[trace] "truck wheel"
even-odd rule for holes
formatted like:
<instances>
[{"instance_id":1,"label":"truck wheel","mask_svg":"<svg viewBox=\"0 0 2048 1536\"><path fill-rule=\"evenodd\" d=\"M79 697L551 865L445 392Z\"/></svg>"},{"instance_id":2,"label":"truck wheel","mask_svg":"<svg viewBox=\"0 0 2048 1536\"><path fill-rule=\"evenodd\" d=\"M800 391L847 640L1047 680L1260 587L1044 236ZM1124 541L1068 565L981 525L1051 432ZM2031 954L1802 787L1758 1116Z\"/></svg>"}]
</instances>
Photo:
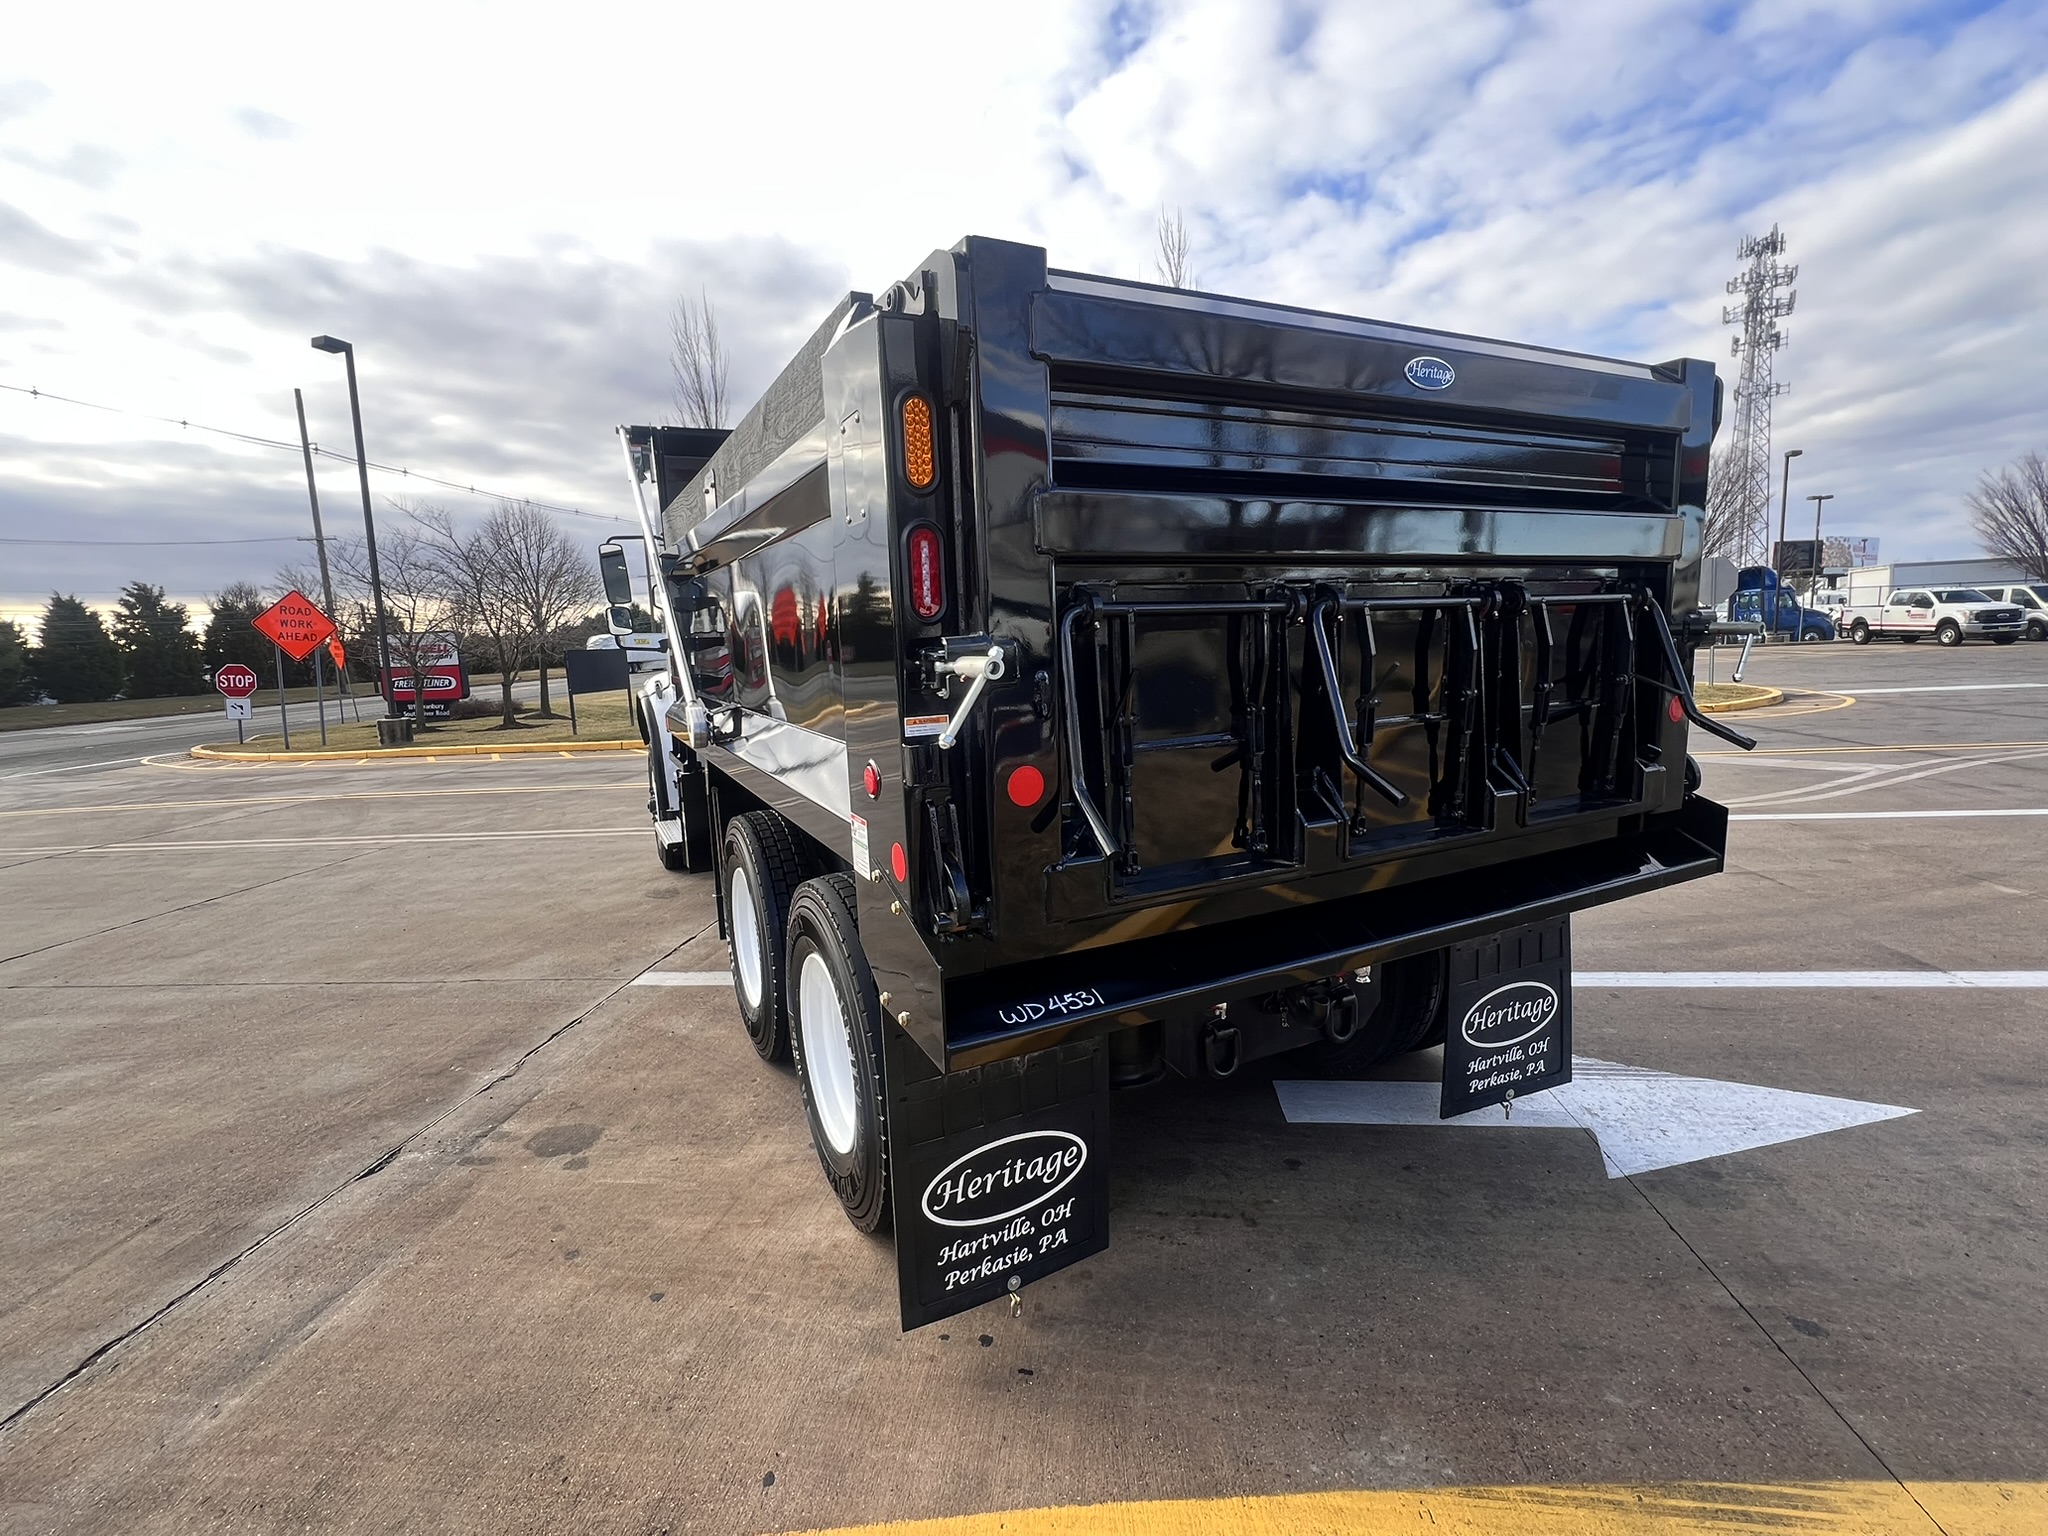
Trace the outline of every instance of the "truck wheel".
<instances>
[{"instance_id":1,"label":"truck wheel","mask_svg":"<svg viewBox=\"0 0 2048 1536\"><path fill-rule=\"evenodd\" d=\"M792 979L790 1033L799 1082L813 1141L826 1176L853 1226L865 1233L876 1232L889 1216L886 1104L883 1077L883 1019L874 980L857 935L854 881L842 873L807 880L798 889L789 913L787 973Z\"/></svg>"},{"instance_id":2,"label":"truck wheel","mask_svg":"<svg viewBox=\"0 0 2048 1536\"><path fill-rule=\"evenodd\" d=\"M1447 975L1447 955L1441 951L1384 963L1380 1003L1350 1038L1340 1044L1326 1043L1314 1049L1314 1064L1319 1075L1335 1078L1355 1077L1398 1055L1438 1042L1430 1038L1437 1024Z\"/></svg>"},{"instance_id":3,"label":"truck wheel","mask_svg":"<svg viewBox=\"0 0 2048 1536\"><path fill-rule=\"evenodd\" d=\"M1935 634L1938 644L1944 647L1954 647L1962 644L1963 636L1959 626L1952 621L1944 621L1937 628Z\"/></svg>"},{"instance_id":4,"label":"truck wheel","mask_svg":"<svg viewBox=\"0 0 2048 1536\"><path fill-rule=\"evenodd\" d=\"M786 928L792 897L803 877L799 852L787 823L770 812L751 812L735 817L727 828L724 864L726 887L728 936L737 997L742 1017L758 1055L769 1063L787 1060L790 1052L784 965Z\"/></svg>"},{"instance_id":5,"label":"truck wheel","mask_svg":"<svg viewBox=\"0 0 2048 1536\"><path fill-rule=\"evenodd\" d=\"M2031 640L2038 641L2048 640L2048 621L2035 619L2030 620L2026 632L2026 637Z\"/></svg>"},{"instance_id":6,"label":"truck wheel","mask_svg":"<svg viewBox=\"0 0 2048 1536\"><path fill-rule=\"evenodd\" d=\"M1872 632L1869 625L1866 621L1859 619L1854 622L1851 628L1851 640L1858 645L1866 645L1870 643L1872 638Z\"/></svg>"},{"instance_id":7,"label":"truck wheel","mask_svg":"<svg viewBox=\"0 0 2048 1536\"><path fill-rule=\"evenodd\" d=\"M1921 636L1910 634L1906 634L1899 637L1902 644L1910 645L1917 643Z\"/></svg>"},{"instance_id":8,"label":"truck wheel","mask_svg":"<svg viewBox=\"0 0 2048 1536\"><path fill-rule=\"evenodd\" d=\"M1818 643L1824 638L1819 628L1808 628L1801 632L1799 638L1801 643Z\"/></svg>"}]
</instances>

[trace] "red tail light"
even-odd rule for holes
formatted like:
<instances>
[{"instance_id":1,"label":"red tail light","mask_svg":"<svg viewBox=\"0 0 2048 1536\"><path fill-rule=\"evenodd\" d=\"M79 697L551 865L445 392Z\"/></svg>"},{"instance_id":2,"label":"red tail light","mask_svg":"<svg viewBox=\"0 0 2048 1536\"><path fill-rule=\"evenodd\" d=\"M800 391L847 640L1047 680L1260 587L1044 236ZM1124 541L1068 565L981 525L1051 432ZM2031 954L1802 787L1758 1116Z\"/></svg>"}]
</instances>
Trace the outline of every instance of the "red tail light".
<instances>
[{"instance_id":1,"label":"red tail light","mask_svg":"<svg viewBox=\"0 0 2048 1536\"><path fill-rule=\"evenodd\" d=\"M941 537L936 527L928 523L912 524L906 538L906 559L910 606L917 618L925 622L934 622L944 613L947 603Z\"/></svg>"}]
</instances>

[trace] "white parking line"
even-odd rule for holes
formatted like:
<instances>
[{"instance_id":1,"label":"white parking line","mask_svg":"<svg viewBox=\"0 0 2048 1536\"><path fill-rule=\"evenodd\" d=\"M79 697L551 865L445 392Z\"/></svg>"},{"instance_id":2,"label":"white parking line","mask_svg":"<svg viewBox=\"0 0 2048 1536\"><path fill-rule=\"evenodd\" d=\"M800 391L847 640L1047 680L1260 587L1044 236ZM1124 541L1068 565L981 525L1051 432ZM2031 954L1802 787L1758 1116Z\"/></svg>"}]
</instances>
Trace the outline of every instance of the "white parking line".
<instances>
[{"instance_id":1,"label":"white parking line","mask_svg":"<svg viewBox=\"0 0 2048 1536\"><path fill-rule=\"evenodd\" d=\"M722 971L648 971L634 978L630 984L637 986L683 987L725 987L732 983L731 972Z\"/></svg>"},{"instance_id":2,"label":"white parking line","mask_svg":"<svg viewBox=\"0 0 2048 1536\"><path fill-rule=\"evenodd\" d=\"M52 846L27 846L0 848L0 856L52 855L97 852L134 852L358 846L482 842L598 837L646 836L644 827L457 833L408 833L339 837L292 837L265 839L207 840L173 840Z\"/></svg>"},{"instance_id":3,"label":"white parking line","mask_svg":"<svg viewBox=\"0 0 2048 1536\"><path fill-rule=\"evenodd\" d=\"M2048 683L2038 682L2025 683L1932 685L1889 687L1863 687L1845 686L1833 691L1851 693L1858 697L1877 695L1892 695L1965 691L2000 691L2048 688Z\"/></svg>"},{"instance_id":4,"label":"white parking line","mask_svg":"<svg viewBox=\"0 0 2048 1536\"><path fill-rule=\"evenodd\" d=\"M122 759L106 760L43 769L17 772L0 775L0 782L110 766L123 766L143 761L137 757L127 757Z\"/></svg>"},{"instance_id":5,"label":"white parking line","mask_svg":"<svg viewBox=\"0 0 2048 1536\"><path fill-rule=\"evenodd\" d=\"M1947 988L2012 989L2048 989L2048 970L1982 971L1925 970L1921 971L1717 971L1573 972L1574 986L1585 988L1679 989Z\"/></svg>"},{"instance_id":6,"label":"white parking line","mask_svg":"<svg viewBox=\"0 0 2048 1536\"><path fill-rule=\"evenodd\" d=\"M1986 809L1943 809L1892 811L1828 812L1763 812L1730 814L1729 821L1837 821L2027 817L2048 815L2048 808Z\"/></svg>"}]
</instances>

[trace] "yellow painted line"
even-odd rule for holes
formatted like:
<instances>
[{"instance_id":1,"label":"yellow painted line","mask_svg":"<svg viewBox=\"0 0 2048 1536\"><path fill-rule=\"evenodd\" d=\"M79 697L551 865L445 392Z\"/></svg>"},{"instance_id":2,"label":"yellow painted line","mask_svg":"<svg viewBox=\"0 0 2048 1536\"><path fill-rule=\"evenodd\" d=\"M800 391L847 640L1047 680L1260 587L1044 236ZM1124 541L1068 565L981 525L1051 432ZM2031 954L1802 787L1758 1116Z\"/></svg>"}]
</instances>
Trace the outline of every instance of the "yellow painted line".
<instances>
[{"instance_id":1,"label":"yellow painted line","mask_svg":"<svg viewBox=\"0 0 2048 1536\"><path fill-rule=\"evenodd\" d=\"M804 1536L1326 1536L1333 1532L1358 1536L1944 1536L2013 1536L2048 1531L2048 1483L1911 1483L1847 1481L1779 1484L1679 1483L1381 1490L1078 1506L844 1527Z\"/></svg>"},{"instance_id":2,"label":"yellow painted line","mask_svg":"<svg viewBox=\"0 0 2048 1536\"><path fill-rule=\"evenodd\" d=\"M444 757L468 757L510 755L534 755L552 753L567 759L579 753L631 751L644 754L646 745L636 740L594 740L586 742L513 743L475 746L464 745L385 748L356 751L255 753L205 746L191 747L189 756L202 760L247 763L296 763L347 762L359 765L371 761L418 759L435 762Z\"/></svg>"}]
</instances>

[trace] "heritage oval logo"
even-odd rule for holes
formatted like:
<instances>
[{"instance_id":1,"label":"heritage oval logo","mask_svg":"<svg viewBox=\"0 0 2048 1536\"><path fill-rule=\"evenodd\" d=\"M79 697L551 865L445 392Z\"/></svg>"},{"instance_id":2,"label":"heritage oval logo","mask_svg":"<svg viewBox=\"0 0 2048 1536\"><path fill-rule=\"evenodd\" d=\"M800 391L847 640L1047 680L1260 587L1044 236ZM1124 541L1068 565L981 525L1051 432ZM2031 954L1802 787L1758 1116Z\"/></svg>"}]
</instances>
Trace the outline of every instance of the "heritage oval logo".
<instances>
[{"instance_id":1,"label":"heritage oval logo","mask_svg":"<svg viewBox=\"0 0 2048 1536\"><path fill-rule=\"evenodd\" d=\"M977 1227L1007 1220L1051 1198L1075 1179L1087 1161L1088 1149L1081 1137L1064 1131L1034 1131L1003 1138L974 1149L947 1166L928 1184L921 1201L924 1214L935 1223L952 1227Z\"/></svg>"},{"instance_id":2,"label":"heritage oval logo","mask_svg":"<svg viewBox=\"0 0 2048 1536\"><path fill-rule=\"evenodd\" d=\"M1442 390L1448 388L1456 381L1455 369L1447 362L1437 357L1424 355L1409 360L1404 369L1405 376L1418 387L1429 390Z\"/></svg>"},{"instance_id":3,"label":"heritage oval logo","mask_svg":"<svg viewBox=\"0 0 2048 1536\"><path fill-rule=\"evenodd\" d=\"M1494 1049L1518 1044L1541 1032L1556 1016L1560 1003L1556 991L1545 983L1525 980L1497 988L1470 1007L1460 1027L1461 1036L1470 1044L1481 1049Z\"/></svg>"}]
</instances>

